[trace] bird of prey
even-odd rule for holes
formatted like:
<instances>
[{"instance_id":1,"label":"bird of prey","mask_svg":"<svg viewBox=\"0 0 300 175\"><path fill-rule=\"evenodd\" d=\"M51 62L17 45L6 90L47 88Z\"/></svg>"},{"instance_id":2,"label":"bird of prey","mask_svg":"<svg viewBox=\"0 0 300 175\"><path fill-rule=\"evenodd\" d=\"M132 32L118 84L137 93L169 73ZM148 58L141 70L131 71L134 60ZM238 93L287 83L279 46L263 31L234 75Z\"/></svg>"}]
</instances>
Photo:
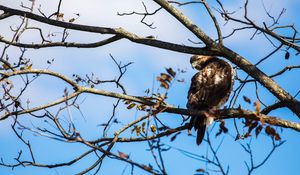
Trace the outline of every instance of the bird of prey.
<instances>
[{"instance_id":1,"label":"bird of prey","mask_svg":"<svg viewBox=\"0 0 300 175\"><path fill-rule=\"evenodd\" d=\"M191 80L191 84L188 93L188 97L187 108L191 110L200 110L205 111L203 115L199 116L192 116L189 124L187 129L191 130L194 126L195 131L197 131L197 137L196 141L197 145L200 145L204 137L207 125L210 125L213 121L213 115L209 115L209 113L218 109L227 101L231 93L234 81L234 71L230 64L227 62L214 56L195 55L191 57L190 62L193 68L197 69L199 72L194 75Z\"/></svg>"}]
</instances>

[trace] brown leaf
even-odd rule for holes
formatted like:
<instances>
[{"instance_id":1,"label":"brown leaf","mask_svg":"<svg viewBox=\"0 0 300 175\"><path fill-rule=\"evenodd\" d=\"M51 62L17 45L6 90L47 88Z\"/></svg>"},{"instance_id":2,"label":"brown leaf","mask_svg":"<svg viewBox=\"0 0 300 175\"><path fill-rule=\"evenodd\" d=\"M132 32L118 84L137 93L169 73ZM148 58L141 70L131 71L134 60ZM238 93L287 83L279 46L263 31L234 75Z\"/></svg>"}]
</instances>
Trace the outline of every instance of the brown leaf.
<instances>
[{"instance_id":1,"label":"brown leaf","mask_svg":"<svg viewBox=\"0 0 300 175\"><path fill-rule=\"evenodd\" d=\"M244 101L250 104L251 104L251 102L250 98L246 97L248 96L243 96Z\"/></svg>"},{"instance_id":2,"label":"brown leaf","mask_svg":"<svg viewBox=\"0 0 300 175\"><path fill-rule=\"evenodd\" d=\"M197 172L205 172L205 170L201 168L200 168L195 171Z\"/></svg>"},{"instance_id":3,"label":"brown leaf","mask_svg":"<svg viewBox=\"0 0 300 175\"><path fill-rule=\"evenodd\" d=\"M257 138L261 131L263 127L261 126L263 125L258 125L260 126L257 126L255 130L256 138Z\"/></svg>"},{"instance_id":4,"label":"brown leaf","mask_svg":"<svg viewBox=\"0 0 300 175\"><path fill-rule=\"evenodd\" d=\"M171 68L166 68L166 70L168 73L169 74L173 77L177 76L176 75L176 72Z\"/></svg>"},{"instance_id":5,"label":"brown leaf","mask_svg":"<svg viewBox=\"0 0 300 175\"><path fill-rule=\"evenodd\" d=\"M143 134L144 133L146 133L145 130L145 128L146 122L143 122L141 126Z\"/></svg>"},{"instance_id":6,"label":"brown leaf","mask_svg":"<svg viewBox=\"0 0 300 175\"><path fill-rule=\"evenodd\" d=\"M145 110L147 107L147 105L141 104L137 106L137 109L140 110Z\"/></svg>"},{"instance_id":7,"label":"brown leaf","mask_svg":"<svg viewBox=\"0 0 300 175\"><path fill-rule=\"evenodd\" d=\"M268 135L273 136L275 136L276 132L275 129L270 126L267 126L265 129L265 131Z\"/></svg>"},{"instance_id":8,"label":"brown leaf","mask_svg":"<svg viewBox=\"0 0 300 175\"><path fill-rule=\"evenodd\" d=\"M243 135L243 138L247 138L251 136L251 133L247 132Z\"/></svg>"},{"instance_id":9,"label":"brown leaf","mask_svg":"<svg viewBox=\"0 0 300 175\"><path fill-rule=\"evenodd\" d=\"M285 59L288 60L290 57L290 53L287 51L285 55Z\"/></svg>"},{"instance_id":10,"label":"brown leaf","mask_svg":"<svg viewBox=\"0 0 300 175\"><path fill-rule=\"evenodd\" d=\"M60 13L56 14L58 16L56 17L63 18L64 14L65 13Z\"/></svg>"},{"instance_id":11,"label":"brown leaf","mask_svg":"<svg viewBox=\"0 0 300 175\"><path fill-rule=\"evenodd\" d=\"M158 76L157 75L156 80L160 82L164 82L165 81L161 78L163 77Z\"/></svg>"},{"instance_id":12,"label":"brown leaf","mask_svg":"<svg viewBox=\"0 0 300 175\"><path fill-rule=\"evenodd\" d=\"M71 23L75 21L75 18L72 18L68 21Z\"/></svg>"},{"instance_id":13,"label":"brown leaf","mask_svg":"<svg viewBox=\"0 0 300 175\"><path fill-rule=\"evenodd\" d=\"M135 103L131 103L131 104L127 106L127 109L132 109L136 104Z\"/></svg>"},{"instance_id":14,"label":"brown leaf","mask_svg":"<svg viewBox=\"0 0 300 175\"><path fill-rule=\"evenodd\" d=\"M26 70L32 70L32 64L30 64L30 65L26 67Z\"/></svg>"},{"instance_id":15,"label":"brown leaf","mask_svg":"<svg viewBox=\"0 0 300 175\"><path fill-rule=\"evenodd\" d=\"M132 130L131 128L131 135L136 129L136 128L135 126Z\"/></svg>"},{"instance_id":16,"label":"brown leaf","mask_svg":"<svg viewBox=\"0 0 300 175\"><path fill-rule=\"evenodd\" d=\"M151 132L155 133L157 129L156 126L152 125L150 126Z\"/></svg>"},{"instance_id":17,"label":"brown leaf","mask_svg":"<svg viewBox=\"0 0 300 175\"><path fill-rule=\"evenodd\" d=\"M19 107L21 103L20 102L16 100L14 105L16 109L17 108Z\"/></svg>"},{"instance_id":18,"label":"brown leaf","mask_svg":"<svg viewBox=\"0 0 300 175\"><path fill-rule=\"evenodd\" d=\"M160 74L162 79L166 81L171 82L173 78L169 75L165 73L162 73Z\"/></svg>"},{"instance_id":19,"label":"brown leaf","mask_svg":"<svg viewBox=\"0 0 300 175\"><path fill-rule=\"evenodd\" d=\"M161 82L161 85L160 86L166 89L169 89L169 84L165 82Z\"/></svg>"},{"instance_id":20,"label":"brown leaf","mask_svg":"<svg viewBox=\"0 0 300 175\"><path fill-rule=\"evenodd\" d=\"M277 132L275 135L275 140L277 140L277 141L281 140L281 138L279 134Z\"/></svg>"},{"instance_id":21,"label":"brown leaf","mask_svg":"<svg viewBox=\"0 0 300 175\"><path fill-rule=\"evenodd\" d=\"M10 69L11 65L5 63L1 65L3 66L2 67L6 70Z\"/></svg>"},{"instance_id":22,"label":"brown leaf","mask_svg":"<svg viewBox=\"0 0 300 175\"><path fill-rule=\"evenodd\" d=\"M129 159L129 155L122 152L118 151L119 158L120 157L124 159Z\"/></svg>"},{"instance_id":23,"label":"brown leaf","mask_svg":"<svg viewBox=\"0 0 300 175\"><path fill-rule=\"evenodd\" d=\"M152 167L145 165L143 165L143 168L148 171L152 171L154 169Z\"/></svg>"},{"instance_id":24,"label":"brown leaf","mask_svg":"<svg viewBox=\"0 0 300 175\"><path fill-rule=\"evenodd\" d=\"M252 121L247 118L245 118L245 126L248 127L251 125Z\"/></svg>"},{"instance_id":25,"label":"brown leaf","mask_svg":"<svg viewBox=\"0 0 300 175\"><path fill-rule=\"evenodd\" d=\"M136 126L135 131L136 129L136 135L139 136L140 136L141 130L141 126Z\"/></svg>"}]
</instances>

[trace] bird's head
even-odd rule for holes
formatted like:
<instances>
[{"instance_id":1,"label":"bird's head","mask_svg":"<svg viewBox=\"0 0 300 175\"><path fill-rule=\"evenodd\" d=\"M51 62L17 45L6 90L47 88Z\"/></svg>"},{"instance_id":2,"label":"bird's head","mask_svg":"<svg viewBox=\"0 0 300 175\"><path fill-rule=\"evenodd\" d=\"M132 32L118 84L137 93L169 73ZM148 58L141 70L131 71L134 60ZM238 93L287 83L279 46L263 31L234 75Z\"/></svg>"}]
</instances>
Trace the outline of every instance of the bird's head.
<instances>
[{"instance_id":1,"label":"bird's head","mask_svg":"<svg viewBox=\"0 0 300 175\"><path fill-rule=\"evenodd\" d=\"M190 62L193 68L194 68L198 70L202 69L207 62L212 59L216 57L212 56L198 55L197 55L195 55L191 57Z\"/></svg>"}]
</instances>

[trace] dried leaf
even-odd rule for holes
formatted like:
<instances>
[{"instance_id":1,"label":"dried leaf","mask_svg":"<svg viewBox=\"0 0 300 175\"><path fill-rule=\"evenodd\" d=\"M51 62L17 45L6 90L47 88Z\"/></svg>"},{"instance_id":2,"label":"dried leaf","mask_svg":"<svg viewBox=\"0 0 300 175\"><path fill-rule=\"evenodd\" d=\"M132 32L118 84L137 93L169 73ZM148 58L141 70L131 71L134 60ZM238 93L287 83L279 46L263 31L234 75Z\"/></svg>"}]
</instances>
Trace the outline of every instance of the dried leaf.
<instances>
[{"instance_id":1,"label":"dried leaf","mask_svg":"<svg viewBox=\"0 0 300 175\"><path fill-rule=\"evenodd\" d=\"M26 70L32 70L32 64L30 64L30 65L26 67Z\"/></svg>"},{"instance_id":2,"label":"dried leaf","mask_svg":"<svg viewBox=\"0 0 300 175\"><path fill-rule=\"evenodd\" d=\"M135 103L131 103L131 104L127 106L127 109L132 109L136 104Z\"/></svg>"},{"instance_id":3,"label":"dried leaf","mask_svg":"<svg viewBox=\"0 0 300 175\"><path fill-rule=\"evenodd\" d=\"M142 128L142 132L145 133L145 128L146 122L143 122L141 128Z\"/></svg>"},{"instance_id":4,"label":"dried leaf","mask_svg":"<svg viewBox=\"0 0 300 175\"><path fill-rule=\"evenodd\" d=\"M244 101L250 104L251 104L251 102L250 98L246 97L248 96L243 96Z\"/></svg>"},{"instance_id":5,"label":"dried leaf","mask_svg":"<svg viewBox=\"0 0 300 175\"><path fill-rule=\"evenodd\" d=\"M266 131L267 135L271 136L275 136L276 132L275 129L270 126L268 126L265 128L265 133Z\"/></svg>"},{"instance_id":6,"label":"dried leaf","mask_svg":"<svg viewBox=\"0 0 300 175\"><path fill-rule=\"evenodd\" d=\"M290 57L290 53L287 51L285 54L285 58L287 61Z\"/></svg>"},{"instance_id":7,"label":"dried leaf","mask_svg":"<svg viewBox=\"0 0 300 175\"><path fill-rule=\"evenodd\" d=\"M259 123L255 121L251 123L248 129L248 132L251 133L251 132L258 124Z\"/></svg>"},{"instance_id":8,"label":"dried leaf","mask_svg":"<svg viewBox=\"0 0 300 175\"><path fill-rule=\"evenodd\" d=\"M140 110L145 110L147 107L147 105L141 104L137 106L137 109Z\"/></svg>"},{"instance_id":9,"label":"dried leaf","mask_svg":"<svg viewBox=\"0 0 300 175\"><path fill-rule=\"evenodd\" d=\"M75 21L75 18L72 18L68 21L71 23Z\"/></svg>"},{"instance_id":10,"label":"dried leaf","mask_svg":"<svg viewBox=\"0 0 300 175\"><path fill-rule=\"evenodd\" d=\"M131 128L131 135L136 129L136 128L135 126L132 130Z\"/></svg>"},{"instance_id":11,"label":"dried leaf","mask_svg":"<svg viewBox=\"0 0 300 175\"><path fill-rule=\"evenodd\" d=\"M58 16L56 17L63 18L64 14L65 13L63 13L55 14Z\"/></svg>"},{"instance_id":12,"label":"dried leaf","mask_svg":"<svg viewBox=\"0 0 300 175\"><path fill-rule=\"evenodd\" d=\"M156 133L157 129L156 126L152 125L150 126L151 132Z\"/></svg>"},{"instance_id":13,"label":"dried leaf","mask_svg":"<svg viewBox=\"0 0 300 175\"><path fill-rule=\"evenodd\" d=\"M140 136L141 131L141 127L140 126L136 126L136 130L135 128L136 132L136 135L139 136Z\"/></svg>"},{"instance_id":14,"label":"dried leaf","mask_svg":"<svg viewBox=\"0 0 300 175\"><path fill-rule=\"evenodd\" d=\"M166 68L166 70L168 73L169 74L173 77L177 76L176 75L176 72L171 68Z\"/></svg>"},{"instance_id":15,"label":"dried leaf","mask_svg":"<svg viewBox=\"0 0 300 175\"><path fill-rule=\"evenodd\" d=\"M2 67L6 70L10 69L11 66L6 64L5 62L3 65L2 63Z\"/></svg>"},{"instance_id":16,"label":"dried leaf","mask_svg":"<svg viewBox=\"0 0 300 175\"><path fill-rule=\"evenodd\" d=\"M243 137L243 138L247 138L251 136L252 135L248 132L244 134Z\"/></svg>"},{"instance_id":17,"label":"dried leaf","mask_svg":"<svg viewBox=\"0 0 300 175\"><path fill-rule=\"evenodd\" d=\"M129 159L129 155L122 152L118 151L119 158L120 157L124 159Z\"/></svg>"},{"instance_id":18,"label":"dried leaf","mask_svg":"<svg viewBox=\"0 0 300 175\"><path fill-rule=\"evenodd\" d=\"M263 125L258 125L260 126L257 126L255 130L256 138L257 138L261 131L263 127L261 126Z\"/></svg>"},{"instance_id":19,"label":"dried leaf","mask_svg":"<svg viewBox=\"0 0 300 175\"><path fill-rule=\"evenodd\" d=\"M245 127L249 127L251 125L252 121L246 118L245 119L245 123L244 121Z\"/></svg>"},{"instance_id":20,"label":"dried leaf","mask_svg":"<svg viewBox=\"0 0 300 175\"><path fill-rule=\"evenodd\" d=\"M279 134L277 132L275 135L275 140L277 140L277 141L281 140L281 138Z\"/></svg>"},{"instance_id":21,"label":"dried leaf","mask_svg":"<svg viewBox=\"0 0 300 175\"><path fill-rule=\"evenodd\" d=\"M161 74L161 79L165 80L163 81L171 82L173 78L169 75L165 73L161 73L160 76Z\"/></svg>"},{"instance_id":22,"label":"dried leaf","mask_svg":"<svg viewBox=\"0 0 300 175\"><path fill-rule=\"evenodd\" d=\"M156 80L160 82L164 82L165 81L161 78L163 77L158 76L157 75Z\"/></svg>"},{"instance_id":23,"label":"dried leaf","mask_svg":"<svg viewBox=\"0 0 300 175\"><path fill-rule=\"evenodd\" d=\"M160 86L166 89L169 89L169 84L165 82L161 82L161 85Z\"/></svg>"},{"instance_id":24,"label":"dried leaf","mask_svg":"<svg viewBox=\"0 0 300 175\"><path fill-rule=\"evenodd\" d=\"M152 171L153 168L149 166L145 165L143 165L143 168L148 171Z\"/></svg>"},{"instance_id":25,"label":"dried leaf","mask_svg":"<svg viewBox=\"0 0 300 175\"><path fill-rule=\"evenodd\" d=\"M195 171L197 172L205 172L205 170L201 168L200 168Z\"/></svg>"},{"instance_id":26,"label":"dried leaf","mask_svg":"<svg viewBox=\"0 0 300 175\"><path fill-rule=\"evenodd\" d=\"M17 108L20 106L20 102L16 100L14 105L16 109Z\"/></svg>"}]
</instances>

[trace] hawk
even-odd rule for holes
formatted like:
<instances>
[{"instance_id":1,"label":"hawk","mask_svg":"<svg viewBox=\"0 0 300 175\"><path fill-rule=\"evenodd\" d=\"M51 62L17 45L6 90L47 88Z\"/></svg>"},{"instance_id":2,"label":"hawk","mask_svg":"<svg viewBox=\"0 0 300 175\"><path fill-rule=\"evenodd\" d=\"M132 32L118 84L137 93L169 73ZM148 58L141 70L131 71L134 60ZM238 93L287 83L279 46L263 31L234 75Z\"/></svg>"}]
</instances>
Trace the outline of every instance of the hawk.
<instances>
[{"instance_id":1,"label":"hawk","mask_svg":"<svg viewBox=\"0 0 300 175\"><path fill-rule=\"evenodd\" d=\"M196 141L197 145L200 145L202 141L205 134L206 126L212 123L214 119L208 113L217 109L225 103L228 99L232 90L233 85L234 81L234 71L230 64L227 62L214 56L195 55L191 57L190 62L193 68L197 69L199 72L194 75L191 80L191 84L188 93L188 97L187 108L193 110L201 110L206 111L203 115L199 116L192 116L189 124L187 129L191 130L194 126L195 131L197 131L197 137Z\"/></svg>"}]
</instances>

